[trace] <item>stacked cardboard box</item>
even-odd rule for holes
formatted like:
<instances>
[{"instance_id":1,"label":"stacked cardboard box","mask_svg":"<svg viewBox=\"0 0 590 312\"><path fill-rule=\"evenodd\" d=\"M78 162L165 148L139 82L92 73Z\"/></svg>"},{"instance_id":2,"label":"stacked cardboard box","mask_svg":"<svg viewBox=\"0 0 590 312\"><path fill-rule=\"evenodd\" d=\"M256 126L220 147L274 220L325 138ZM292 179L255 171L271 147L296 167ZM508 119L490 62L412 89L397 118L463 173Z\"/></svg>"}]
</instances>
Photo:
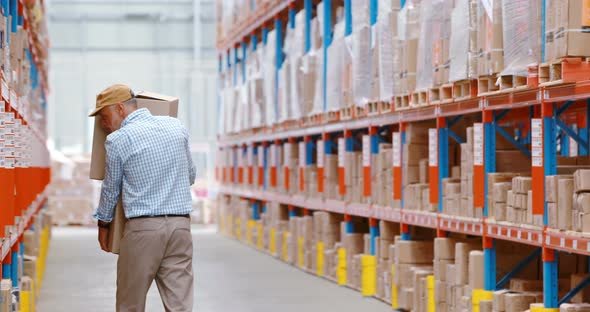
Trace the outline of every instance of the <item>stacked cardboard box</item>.
<instances>
[{"instance_id":1,"label":"stacked cardboard box","mask_svg":"<svg viewBox=\"0 0 590 312\"><path fill-rule=\"evenodd\" d=\"M433 270L432 262L434 257L433 241L403 241L397 236L395 243L395 257L394 261L395 271L393 283L398 287L398 304L401 309L417 309L423 306L422 296L426 283L422 283L421 279L428 275L432 274Z\"/></svg>"},{"instance_id":2,"label":"stacked cardboard box","mask_svg":"<svg viewBox=\"0 0 590 312\"><path fill-rule=\"evenodd\" d=\"M473 128L469 126L466 130L467 142L460 145L460 149L461 165L460 169L461 177L461 211L468 217L475 217L475 212L473 204Z\"/></svg>"},{"instance_id":3,"label":"stacked cardboard box","mask_svg":"<svg viewBox=\"0 0 590 312\"><path fill-rule=\"evenodd\" d=\"M377 254L377 293L380 298L387 300L391 300L391 270L395 257L395 237L400 234L399 225L385 221L380 221L379 224L380 230L380 234L377 245L378 246L376 254Z\"/></svg>"},{"instance_id":4,"label":"stacked cardboard box","mask_svg":"<svg viewBox=\"0 0 590 312\"><path fill-rule=\"evenodd\" d=\"M572 197L574 185L573 176L569 175L546 176L546 197L548 212L548 226L552 228L567 230L571 230L574 217L573 210L573 203L574 195Z\"/></svg>"},{"instance_id":5,"label":"stacked cardboard box","mask_svg":"<svg viewBox=\"0 0 590 312\"><path fill-rule=\"evenodd\" d=\"M90 160L84 157L78 158L72 157L66 162L52 162L52 169L53 174L52 181L49 187L48 206L48 210L54 214L54 221L59 225L77 224L78 225L89 225L95 222L91 216L98 205L98 200L100 193L100 183L89 179L90 165Z\"/></svg>"},{"instance_id":6,"label":"stacked cardboard box","mask_svg":"<svg viewBox=\"0 0 590 312\"><path fill-rule=\"evenodd\" d=\"M475 73L474 77L489 75L501 72L504 68L504 60L503 51L504 47L503 40L503 24L502 1L494 1L491 8L486 8L484 2L480 0L470 0L470 22L471 26L470 37L476 40L471 39L470 56L470 63L474 68ZM489 11L485 10L492 9Z\"/></svg>"},{"instance_id":7,"label":"stacked cardboard box","mask_svg":"<svg viewBox=\"0 0 590 312\"><path fill-rule=\"evenodd\" d=\"M577 170L574 175L574 181L573 220L574 231L590 232L590 170ZM559 197L559 201L566 200L567 185L562 188L564 192L563 197ZM562 185L566 183L561 180L559 181Z\"/></svg>"},{"instance_id":8,"label":"stacked cardboard box","mask_svg":"<svg viewBox=\"0 0 590 312\"><path fill-rule=\"evenodd\" d=\"M324 156L324 193L323 191L324 198L331 199L337 199L338 195L338 156L334 154L328 154Z\"/></svg>"},{"instance_id":9,"label":"stacked cardboard box","mask_svg":"<svg viewBox=\"0 0 590 312\"><path fill-rule=\"evenodd\" d=\"M442 182L443 200L443 210L446 214L455 215L465 215L465 211L462 210L461 197L462 194L461 189L461 180L454 178L444 178Z\"/></svg>"},{"instance_id":10,"label":"stacked cardboard box","mask_svg":"<svg viewBox=\"0 0 590 312\"><path fill-rule=\"evenodd\" d=\"M590 304L586 303L579 304L569 303L565 303L561 305L560 306L559 311L562 312L590 312Z\"/></svg>"},{"instance_id":11,"label":"stacked cardboard box","mask_svg":"<svg viewBox=\"0 0 590 312\"><path fill-rule=\"evenodd\" d=\"M414 91L416 87L416 80L418 53L418 43L420 35L420 27L421 1L413 0L407 3L401 10L399 16L399 22L404 28L400 28L398 34L401 56L398 58L399 62L396 67L401 69L399 90L401 95L406 95Z\"/></svg>"},{"instance_id":12,"label":"stacked cardboard box","mask_svg":"<svg viewBox=\"0 0 590 312\"><path fill-rule=\"evenodd\" d=\"M491 217L495 217L496 220L501 221L513 221L514 210L515 198L513 189L512 188L512 180L520 175L516 173L504 172L499 173L492 173L488 174L488 183L491 187L491 192L489 192L487 200L488 202L488 211ZM526 210L526 198L524 204L524 210ZM518 207L523 206L519 202ZM475 209L481 213L481 209ZM506 189L506 194L502 193ZM527 197L527 193L525 192L525 198ZM497 189L495 188L498 183ZM509 185L510 189L507 189Z\"/></svg>"},{"instance_id":13,"label":"stacked cardboard box","mask_svg":"<svg viewBox=\"0 0 590 312\"><path fill-rule=\"evenodd\" d=\"M374 162L372 162L372 178L371 182L372 190L372 202L376 204L387 206L393 206L392 186L393 184L393 152L391 144L381 143L379 146L379 153L373 156Z\"/></svg>"},{"instance_id":14,"label":"stacked cardboard box","mask_svg":"<svg viewBox=\"0 0 590 312\"><path fill-rule=\"evenodd\" d=\"M429 199L429 186L426 182L425 167L427 163L425 161L429 156L429 148L428 144L429 136L428 130L436 125L432 123L416 123L407 126L406 131L406 144L403 145L402 166L402 184L404 188L405 209L435 211L436 207L430 204ZM422 165L422 175L420 174Z\"/></svg>"},{"instance_id":15,"label":"stacked cardboard box","mask_svg":"<svg viewBox=\"0 0 590 312\"><path fill-rule=\"evenodd\" d=\"M343 245L346 250L347 264L351 264L347 269L347 284L351 287L356 289L360 289L360 277L361 273L360 262L360 258L365 248L364 243L364 239L363 234L356 233L352 234L345 234L343 241Z\"/></svg>"},{"instance_id":16,"label":"stacked cardboard box","mask_svg":"<svg viewBox=\"0 0 590 312\"><path fill-rule=\"evenodd\" d=\"M450 281L454 279L454 275L448 275L447 269L449 265L454 265L455 261L455 248L456 240L449 238L435 238L434 243L434 264L435 290L435 304L442 311L449 311L447 304L447 291L449 288Z\"/></svg>"},{"instance_id":17,"label":"stacked cardboard box","mask_svg":"<svg viewBox=\"0 0 590 312\"><path fill-rule=\"evenodd\" d=\"M282 166L278 170L281 174L282 178L278 180L279 188L282 192L291 194L298 193L298 186L297 182L299 179L299 158L298 145L290 143L285 143L282 148L283 151L282 156ZM288 171L288 181L285 179ZM287 188L287 181L288 183L288 191Z\"/></svg>"},{"instance_id":18,"label":"stacked cardboard box","mask_svg":"<svg viewBox=\"0 0 590 312\"><path fill-rule=\"evenodd\" d=\"M362 193L363 189L362 168L362 152L345 152L345 187L346 193L343 199L348 202L354 202L361 203L363 198Z\"/></svg>"},{"instance_id":19,"label":"stacked cardboard box","mask_svg":"<svg viewBox=\"0 0 590 312\"><path fill-rule=\"evenodd\" d=\"M470 252L479 250L482 245L478 242L457 242L454 247L455 251L454 256L454 264L447 263L445 275L446 277L446 285L445 290L447 311L462 311L462 309L469 307L468 300L463 299L471 297L471 284L477 281L476 272L472 272L475 268L470 262ZM449 242L445 242L447 258L450 256L449 252L453 250L448 247ZM442 288L444 286L440 285L438 286Z\"/></svg>"},{"instance_id":20,"label":"stacked cardboard box","mask_svg":"<svg viewBox=\"0 0 590 312\"><path fill-rule=\"evenodd\" d=\"M513 196L512 189L512 182L497 182L493 184L493 205L488 208L494 218L499 221L503 221L506 220L506 216L508 197L509 191L512 197Z\"/></svg>"},{"instance_id":21,"label":"stacked cardboard box","mask_svg":"<svg viewBox=\"0 0 590 312\"><path fill-rule=\"evenodd\" d=\"M304 168L304 177L303 175L304 183L304 194L308 197L314 197L318 196L318 191L317 166L318 165L314 164L313 165L309 165Z\"/></svg>"},{"instance_id":22,"label":"stacked cardboard box","mask_svg":"<svg viewBox=\"0 0 590 312\"><path fill-rule=\"evenodd\" d=\"M548 11L553 13L546 16L546 21L545 38L546 36L545 58L550 61L564 57L573 56L586 56L590 55L590 48L586 45L580 43L590 39L588 33L578 30L583 23L584 15L579 13L583 11L583 0L550 0L547 4Z\"/></svg>"}]
</instances>

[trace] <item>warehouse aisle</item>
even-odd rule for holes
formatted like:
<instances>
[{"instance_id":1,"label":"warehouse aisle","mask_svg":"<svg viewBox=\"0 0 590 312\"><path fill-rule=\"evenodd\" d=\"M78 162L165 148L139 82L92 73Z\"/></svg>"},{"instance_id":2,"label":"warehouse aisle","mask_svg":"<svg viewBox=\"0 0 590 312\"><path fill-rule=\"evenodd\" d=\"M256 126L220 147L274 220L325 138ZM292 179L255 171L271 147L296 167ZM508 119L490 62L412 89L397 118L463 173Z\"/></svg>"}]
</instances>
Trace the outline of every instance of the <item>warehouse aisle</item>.
<instances>
[{"instance_id":1,"label":"warehouse aisle","mask_svg":"<svg viewBox=\"0 0 590 312\"><path fill-rule=\"evenodd\" d=\"M358 293L302 272L281 262L235 242L215 234L212 228L195 228L194 233L195 243L196 301L195 311L204 312L298 312L302 311L313 312L337 311L342 312L375 311L391 311L387 305L376 300L362 298ZM114 311L116 257L102 252L98 248L95 229L77 228L56 228L54 232L49 253L46 273L39 303L39 312L73 311ZM154 284L148 296L147 311L164 311Z\"/></svg>"}]
</instances>

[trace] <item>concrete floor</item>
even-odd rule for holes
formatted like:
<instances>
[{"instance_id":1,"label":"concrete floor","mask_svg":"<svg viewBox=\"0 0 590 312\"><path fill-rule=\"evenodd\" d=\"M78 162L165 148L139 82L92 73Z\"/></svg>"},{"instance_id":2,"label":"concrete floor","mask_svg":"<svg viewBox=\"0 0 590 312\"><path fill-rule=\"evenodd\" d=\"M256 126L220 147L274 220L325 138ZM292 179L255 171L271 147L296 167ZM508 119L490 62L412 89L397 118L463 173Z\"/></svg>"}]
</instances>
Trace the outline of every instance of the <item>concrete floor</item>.
<instances>
[{"instance_id":1,"label":"concrete floor","mask_svg":"<svg viewBox=\"0 0 590 312\"><path fill-rule=\"evenodd\" d=\"M387 305L374 299L364 298L358 293L305 273L281 262L238 243L215 234L214 229L208 228L198 228L193 231L195 242L195 266L196 278L195 311L206 312L301 312L325 312L329 311L348 312L370 311L375 312L392 311ZM56 228L53 233L46 271L37 310L41 312L66 311L115 311L116 256L104 253L98 249L95 229L77 228ZM155 285L151 288L147 301L147 311L164 311Z\"/></svg>"}]
</instances>

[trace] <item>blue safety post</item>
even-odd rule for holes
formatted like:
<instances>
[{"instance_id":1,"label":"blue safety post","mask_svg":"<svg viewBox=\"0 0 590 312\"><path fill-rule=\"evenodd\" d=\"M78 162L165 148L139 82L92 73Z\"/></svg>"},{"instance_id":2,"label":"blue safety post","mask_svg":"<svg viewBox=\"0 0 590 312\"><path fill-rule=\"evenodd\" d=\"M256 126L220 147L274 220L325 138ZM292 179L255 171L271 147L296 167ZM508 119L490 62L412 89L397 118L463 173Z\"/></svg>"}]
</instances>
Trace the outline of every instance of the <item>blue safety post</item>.
<instances>
[{"instance_id":1,"label":"blue safety post","mask_svg":"<svg viewBox=\"0 0 590 312\"><path fill-rule=\"evenodd\" d=\"M541 34L545 34L546 32L546 16L547 12L546 4L547 0L542 0L541 23ZM541 47L541 61L545 63L546 53L546 40L545 35L541 35L542 44Z\"/></svg>"},{"instance_id":2,"label":"blue safety post","mask_svg":"<svg viewBox=\"0 0 590 312\"><path fill-rule=\"evenodd\" d=\"M279 121L279 102L278 98L279 88L279 71L282 65L283 61L283 33L282 24L279 14L275 18L276 47L276 59L275 82L275 121Z\"/></svg>"},{"instance_id":3,"label":"blue safety post","mask_svg":"<svg viewBox=\"0 0 590 312\"><path fill-rule=\"evenodd\" d=\"M313 139L309 136L305 136L307 137L304 137L305 147L305 162L306 166L310 166L313 165L313 158L315 146Z\"/></svg>"},{"instance_id":4,"label":"blue safety post","mask_svg":"<svg viewBox=\"0 0 590 312\"><path fill-rule=\"evenodd\" d=\"M532 261L537 259L541 254L542 248L538 248L526 257L512 270L508 273L498 282L496 286L496 290L499 290L503 288L509 281L511 279L519 273L531 263Z\"/></svg>"},{"instance_id":5,"label":"blue safety post","mask_svg":"<svg viewBox=\"0 0 590 312\"><path fill-rule=\"evenodd\" d=\"M241 44L242 50L242 67L242 83L245 83L246 81L246 68L247 50L247 44L245 39L244 39Z\"/></svg>"},{"instance_id":6,"label":"blue safety post","mask_svg":"<svg viewBox=\"0 0 590 312\"><path fill-rule=\"evenodd\" d=\"M253 220L259 220L260 218L259 210L260 202L256 200L253 203L252 207L253 209Z\"/></svg>"},{"instance_id":7,"label":"blue safety post","mask_svg":"<svg viewBox=\"0 0 590 312\"><path fill-rule=\"evenodd\" d=\"M410 226L406 224L402 224L401 227L401 238L406 241L411 240L410 230ZM403 152L404 147L406 143L406 137L405 126L404 124L400 124L400 128L401 144L400 148ZM401 200L400 205L401 209L405 208L404 207L404 185L402 184ZM405 160L403 158L403 153L402 154L402 164L403 164Z\"/></svg>"},{"instance_id":8,"label":"blue safety post","mask_svg":"<svg viewBox=\"0 0 590 312\"><path fill-rule=\"evenodd\" d=\"M372 255L376 255L376 239L379 235L379 224L377 219L371 218L369 219L370 227L370 239L371 237L370 246L370 254Z\"/></svg>"},{"instance_id":9,"label":"blue safety post","mask_svg":"<svg viewBox=\"0 0 590 312\"><path fill-rule=\"evenodd\" d=\"M483 213L484 217L488 217L488 201L487 201L489 189L488 180L488 174L496 171L496 160L495 156L496 148L496 125L497 117L493 111L483 111L483 127L484 135L483 139L484 151L484 200L484 209ZM484 237L483 243L484 255L484 291L496 291L496 242L493 238Z\"/></svg>"},{"instance_id":10,"label":"blue safety post","mask_svg":"<svg viewBox=\"0 0 590 312\"><path fill-rule=\"evenodd\" d=\"M406 4L406 0L401 0L400 3L400 7L403 8L404 8L405 4Z\"/></svg>"},{"instance_id":11,"label":"blue safety post","mask_svg":"<svg viewBox=\"0 0 590 312\"><path fill-rule=\"evenodd\" d=\"M548 103L541 99L541 110L543 121L543 167L545 176L555 175L557 172L556 168L557 164L556 133L556 121L558 123L556 107L555 103ZM543 288L545 308L558 308L558 265L557 252L549 248L543 248L543 279L544 283ZM544 226L548 224L547 202L544 200Z\"/></svg>"},{"instance_id":12,"label":"blue safety post","mask_svg":"<svg viewBox=\"0 0 590 312\"><path fill-rule=\"evenodd\" d=\"M258 41L257 36L254 32L251 36L251 44L252 50L254 53L257 49L257 47Z\"/></svg>"},{"instance_id":13,"label":"blue safety post","mask_svg":"<svg viewBox=\"0 0 590 312\"><path fill-rule=\"evenodd\" d=\"M327 67L329 60L327 51L332 42L332 0L324 0L324 27L323 54L324 58L323 69L323 112L325 112L327 107L327 90L326 86L327 80Z\"/></svg>"},{"instance_id":14,"label":"blue safety post","mask_svg":"<svg viewBox=\"0 0 590 312\"><path fill-rule=\"evenodd\" d=\"M587 99L586 109L586 113L583 117L582 115L583 120L579 120L580 125L579 132L580 137L585 141L590 143L588 121L588 119L590 115L590 99ZM581 156L585 156L589 155L590 145L587 146L579 145L579 155Z\"/></svg>"},{"instance_id":15,"label":"blue safety post","mask_svg":"<svg viewBox=\"0 0 590 312\"><path fill-rule=\"evenodd\" d=\"M267 204L266 201L263 205L262 203L262 212L265 213L267 212Z\"/></svg>"},{"instance_id":16,"label":"blue safety post","mask_svg":"<svg viewBox=\"0 0 590 312\"><path fill-rule=\"evenodd\" d=\"M443 196L442 181L449 176L449 144L448 140L449 134L449 130L447 121L445 117L437 117L438 153L438 212L443 212Z\"/></svg>"},{"instance_id":17,"label":"blue safety post","mask_svg":"<svg viewBox=\"0 0 590 312\"><path fill-rule=\"evenodd\" d=\"M289 27L292 29L296 28L295 27L296 12L295 9L295 4L294 2L290 4L288 14L289 12Z\"/></svg>"},{"instance_id":18,"label":"blue safety post","mask_svg":"<svg viewBox=\"0 0 590 312\"><path fill-rule=\"evenodd\" d=\"M266 25L267 24L263 24L262 31L262 35L263 45L266 46L268 38L268 35L269 31Z\"/></svg>"},{"instance_id":19,"label":"blue safety post","mask_svg":"<svg viewBox=\"0 0 590 312\"><path fill-rule=\"evenodd\" d=\"M14 34L15 33L17 32L18 18L18 0L10 0L10 16L12 17L11 20L11 30Z\"/></svg>"},{"instance_id":20,"label":"blue safety post","mask_svg":"<svg viewBox=\"0 0 590 312\"><path fill-rule=\"evenodd\" d=\"M376 24L378 15L378 0L370 0L370 25L372 26Z\"/></svg>"},{"instance_id":21,"label":"blue safety post","mask_svg":"<svg viewBox=\"0 0 590 312\"><path fill-rule=\"evenodd\" d=\"M559 305L569 302L572 298L589 285L590 285L590 276L588 276L579 284L575 287L569 292L559 301Z\"/></svg>"},{"instance_id":22,"label":"blue safety post","mask_svg":"<svg viewBox=\"0 0 590 312\"><path fill-rule=\"evenodd\" d=\"M11 274L13 278L12 277L12 282L13 288L18 288L19 283L18 276L18 257L19 253L18 248L18 244L14 244L11 255L12 259L12 267L11 265L12 272Z\"/></svg>"},{"instance_id":23,"label":"blue safety post","mask_svg":"<svg viewBox=\"0 0 590 312\"><path fill-rule=\"evenodd\" d=\"M352 1L354 0L346 0L344 1L345 19L345 36L348 36L352 34Z\"/></svg>"},{"instance_id":24,"label":"blue safety post","mask_svg":"<svg viewBox=\"0 0 590 312\"><path fill-rule=\"evenodd\" d=\"M2 269L2 278L5 279L11 279L12 273L11 263L4 263L4 261L3 260ZM12 259L10 254L6 256L8 257L6 258L10 258L11 261Z\"/></svg>"},{"instance_id":25,"label":"blue safety post","mask_svg":"<svg viewBox=\"0 0 590 312\"><path fill-rule=\"evenodd\" d=\"M23 8L22 9L23 3L19 3L18 5L22 8L18 9L20 8L17 8L17 13L18 17L17 21L17 25L22 27L24 23L24 17L21 12Z\"/></svg>"},{"instance_id":26,"label":"blue safety post","mask_svg":"<svg viewBox=\"0 0 590 312\"><path fill-rule=\"evenodd\" d=\"M304 0L305 20L305 49L306 55L311 49L311 23L313 12L313 5L312 0Z\"/></svg>"},{"instance_id":27,"label":"blue safety post","mask_svg":"<svg viewBox=\"0 0 590 312\"><path fill-rule=\"evenodd\" d=\"M267 177L267 173L269 169L268 163L269 161L269 156L268 154L269 150L269 146L267 142L263 143L263 158L264 170L263 179L264 183L263 188L265 190L267 190L269 181L268 181Z\"/></svg>"},{"instance_id":28,"label":"blue safety post","mask_svg":"<svg viewBox=\"0 0 590 312\"><path fill-rule=\"evenodd\" d=\"M234 49L234 76L233 74L234 82L234 86L237 86L238 79L237 75L238 71L238 66L240 62L239 57L239 49L237 45L236 46Z\"/></svg>"}]
</instances>

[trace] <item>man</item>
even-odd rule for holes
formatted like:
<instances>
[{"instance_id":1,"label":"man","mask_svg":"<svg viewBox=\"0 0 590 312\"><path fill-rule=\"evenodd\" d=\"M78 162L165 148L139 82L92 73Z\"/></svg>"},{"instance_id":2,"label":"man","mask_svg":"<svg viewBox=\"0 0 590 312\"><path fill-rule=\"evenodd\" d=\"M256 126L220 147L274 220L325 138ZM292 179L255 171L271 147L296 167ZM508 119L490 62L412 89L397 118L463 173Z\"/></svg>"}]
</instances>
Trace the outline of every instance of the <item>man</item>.
<instances>
[{"instance_id":1,"label":"man","mask_svg":"<svg viewBox=\"0 0 590 312\"><path fill-rule=\"evenodd\" d=\"M188 132L177 118L154 116L145 108L138 109L137 102L131 89L124 85L114 85L102 91L97 97L95 110L89 116L100 115L102 128L109 134L106 140L106 166L99 206L95 214L99 228L98 240L102 249L107 252L108 231L121 192L125 215L127 219L117 266L117 312L144 311L147 292L155 279L166 311L185 312L192 311L193 299L193 280L192 259L193 249L189 215L192 209L190 187L194 183L196 172L190 156Z\"/></svg>"}]
</instances>

